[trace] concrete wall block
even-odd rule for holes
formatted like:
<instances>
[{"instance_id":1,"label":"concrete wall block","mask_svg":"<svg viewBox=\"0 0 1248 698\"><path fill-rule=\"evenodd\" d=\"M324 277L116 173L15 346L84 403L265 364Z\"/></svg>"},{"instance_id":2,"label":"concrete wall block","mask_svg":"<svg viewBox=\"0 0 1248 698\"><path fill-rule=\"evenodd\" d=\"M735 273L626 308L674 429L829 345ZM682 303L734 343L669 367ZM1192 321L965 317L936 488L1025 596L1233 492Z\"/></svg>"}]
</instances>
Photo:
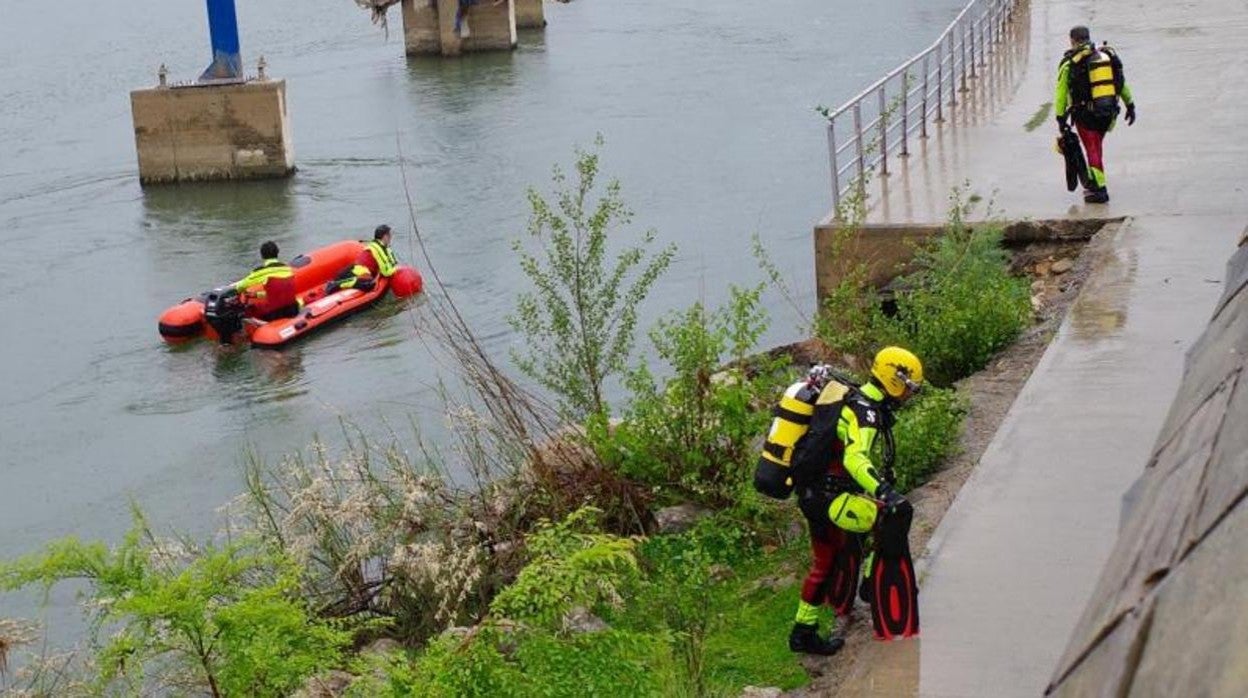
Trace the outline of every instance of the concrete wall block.
<instances>
[{"instance_id":1,"label":"concrete wall block","mask_svg":"<svg viewBox=\"0 0 1248 698\"><path fill-rule=\"evenodd\" d=\"M148 183L179 181L287 176L294 170L284 80L226 85L141 89L130 93L141 182Z\"/></svg>"},{"instance_id":2,"label":"concrete wall block","mask_svg":"<svg viewBox=\"0 0 1248 698\"><path fill-rule=\"evenodd\" d=\"M462 37L454 28L459 5L458 0L438 0L439 24L442 56L457 56L464 52L513 49L517 44L514 0L493 1L483 0L470 7L465 18L468 28L468 37Z\"/></svg>"},{"instance_id":3,"label":"concrete wall block","mask_svg":"<svg viewBox=\"0 0 1248 698\"><path fill-rule=\"evenodd\" d=\"M543 0L514 0L516 27L520 29L540 29L546 27L546 21L544 17L544 9Z\"/></svg>"},{"instance_id":4,"label":"concrete wall block","mask_svg":"<svg viewBox=\"0 0 1248 698\"><path fill-rule=\"evenodd\" d=\"M405 43L407 55L428 55L457 56L465 52L514 49L517 44L515 0L482 0L469 8L464 20L468 28L467 37L456 31L456 17L459 10L459 0L402 0Z\"/></svg>"},{"instance_id":5,"label":"concrete wall block","mask_svg":"<svg viewBox=\"0 0 1248 698\"><path fill-rule=\"evenodd\" d=\"M437 0L402 0L401 7L404 32L405 50L407 55L437 55L441 53L441 42L438 17Z\"/></svg>"}]
</instances>

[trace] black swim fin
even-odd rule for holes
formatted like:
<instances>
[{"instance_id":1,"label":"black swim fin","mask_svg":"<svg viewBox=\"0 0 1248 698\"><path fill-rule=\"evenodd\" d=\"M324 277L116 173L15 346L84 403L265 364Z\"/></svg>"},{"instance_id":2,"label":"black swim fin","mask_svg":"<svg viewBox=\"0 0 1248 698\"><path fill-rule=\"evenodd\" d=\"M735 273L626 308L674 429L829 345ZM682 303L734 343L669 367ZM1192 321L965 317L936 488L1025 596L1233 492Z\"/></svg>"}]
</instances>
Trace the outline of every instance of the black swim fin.
<instances>
[{"instance_id":1,"label":"black swim fin","mask_svg":"<svg viewBox=\"0 0 1248 698\"><path fill-rule=\"evenodd\" d=\"M826 598L828 605L832 607L838 616L847 615L852 609L862 563L862 536L854 534L847 534L847 540L834 560Z\"/></svg>"},{"instance_id":2,"label":"black swim fin","mask_svg":"<svg viewBox=\"0 0 1248 698\"><path fill-rule=\"evenodd\" d=\"M1072 129L1066 128L1057 139L1057 150L1064 156L1066 184L1068 191L1073 191L1082 183L1086 189L1090 180L1086 160L1078 137Z\"/></svg>"},{"instance_id":3,"label":"black swim fin","mask_svg":"<svg viewBox=\"0 0 1248 698\"><path fill-rule=\"evenodd\" d=\"M918 587L908 544L908 536L914 511L908 502L889 511L881 509L880 518L875 530L875 549L869 580L870 589L869 593L873 626L876 638L884 640L912 637L919 635Z\"/></svg>"}]
</instances>

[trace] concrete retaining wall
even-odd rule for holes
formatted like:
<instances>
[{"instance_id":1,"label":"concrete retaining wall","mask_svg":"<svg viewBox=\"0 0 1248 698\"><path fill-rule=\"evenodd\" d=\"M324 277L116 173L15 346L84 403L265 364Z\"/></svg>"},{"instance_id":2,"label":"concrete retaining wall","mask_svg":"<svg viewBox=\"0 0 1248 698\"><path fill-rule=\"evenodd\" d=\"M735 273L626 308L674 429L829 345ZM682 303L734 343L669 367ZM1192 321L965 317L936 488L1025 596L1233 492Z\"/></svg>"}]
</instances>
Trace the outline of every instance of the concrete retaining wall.
<instances>
[{"instance_id":1,"label":"concrete retaining wall","mask_svg":"<svg viewBox=\"0 0 1248 698\"><path fill-rule=\"evenodd\" d=\"M274 177L286 176L294 171L294 165L284 79L224 85L149 88L131 91L131 101L140 179L144 184L180 181Z\"/></svg>"},{"instance_id":2,"label":"concrete retaining wall","mask_svg":"<svg viewBox=\"0 0 1248 698\"><path fill-rule=\"evenodd\" d=\"M517 45L516 22L516 8L514 0L506 0L496 3L492 0L484 0L469 8L464 19L468 29L467 33L454 29L459 5L458 0L403 0L401 7L404 26L405 50L408 55L431 55L456 56L466 52L501 50L511 50Z\"/></svg>"},{"instance_id":3,"label":"concrete retaining wall","mask_svg":"<svg viewBox=\"0 0 1248 698\"><path fill-rule=\"evenodd\" d=\"M814 239L815 271L817 298L822 299L837 286L849 271L864 263L867 269L867 283L881 288L895 277L912 258L915 244L943 232L944 225L896 224L874 224L846 227L835 223L830 217L816 225ZM1049 221L1018 221L1004 225L1004 240L1007 245L1044 241L1087 240L1110 219L1073 219Z\"/></svg>"},{"instance_id":4,"label":"concrete retaining wall","mask_svg":"<svg viewBox=\"0 0 1248 698\"><path fill-rule=\"evenodd\" d=\"M1248 246L1242 245L1229 263L1225 291L1205 332L1187 354L1184 377L1145 472L1128 494L1124 523L1115 547L1047 691L1057 696L1195 695L1248 696L1248 525L1248 364Z\"/></svg>"}]
</instances>

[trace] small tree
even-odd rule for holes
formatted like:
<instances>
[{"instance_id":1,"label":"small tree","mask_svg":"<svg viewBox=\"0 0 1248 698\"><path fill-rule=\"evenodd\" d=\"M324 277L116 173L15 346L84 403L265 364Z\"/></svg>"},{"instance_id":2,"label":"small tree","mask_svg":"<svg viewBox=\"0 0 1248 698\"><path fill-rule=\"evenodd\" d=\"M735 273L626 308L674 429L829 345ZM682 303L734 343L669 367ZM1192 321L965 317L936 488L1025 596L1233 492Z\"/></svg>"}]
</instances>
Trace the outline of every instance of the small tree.
<instances>
[{"instance_id":1,"label":"small tree","mask_svg":"<svg viewBox=\"0 0 1248 698\"><path fill-rule=\"evenodd\" d=\"M579 420L588 415L609 412L602 392L605 379L624 370L633 347L638 307L676 254L674 244L650 254L647 248L656 240L654 230L646 230L638 244L625 246L610 260L608 256L608 235L630 222L632 214L621 199L619 181L611 180L601 195L594 199L599 171L599 153L576 149L576 182L569 184L563 171L556 165L552 177L555 187L553 205L534 189L527 191L532 213L527 230L536 243L537 251L529 252L521 239L512 244L534 289L519 294L516 313L508 318L513 328L528 338L527 350L511 354L522 372L557 395L565 416ZM600 135L594 143L600 148L603 141Z\"/></svg>"}]
</instances>

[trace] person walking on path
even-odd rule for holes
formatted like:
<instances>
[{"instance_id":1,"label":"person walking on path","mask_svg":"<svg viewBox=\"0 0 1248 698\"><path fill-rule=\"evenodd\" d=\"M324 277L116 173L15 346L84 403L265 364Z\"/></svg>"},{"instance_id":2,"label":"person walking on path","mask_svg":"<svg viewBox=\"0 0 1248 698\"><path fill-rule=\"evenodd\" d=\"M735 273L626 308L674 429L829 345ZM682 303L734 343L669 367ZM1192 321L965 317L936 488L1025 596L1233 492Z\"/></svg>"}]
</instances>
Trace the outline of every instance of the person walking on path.
<instances>
[{"instance_id":1,"label":"person walking on path","mask_svg":"<svg viewBox=\"0 0 1248 698\"><path fill-rule=\"evenodd\" d=\"M1125 104L1125 122L1131 126L1136 120L1136 111L1132 93L1125 80L1122 63L1116 52L1106 44L1096 47L1091 40L1089 28L1075 25L1069 32L1071 48L1063 56L1058 69L1054 104L1059 130L1064 132L1070 128L1068 120L1073 120L1086 154L1088 169L1084 197L1086 203L1107 203L1109 199L1103 160L1103 138L1114 126L1120 110L1119 101Z\"/></svg>"}]
</instances>

